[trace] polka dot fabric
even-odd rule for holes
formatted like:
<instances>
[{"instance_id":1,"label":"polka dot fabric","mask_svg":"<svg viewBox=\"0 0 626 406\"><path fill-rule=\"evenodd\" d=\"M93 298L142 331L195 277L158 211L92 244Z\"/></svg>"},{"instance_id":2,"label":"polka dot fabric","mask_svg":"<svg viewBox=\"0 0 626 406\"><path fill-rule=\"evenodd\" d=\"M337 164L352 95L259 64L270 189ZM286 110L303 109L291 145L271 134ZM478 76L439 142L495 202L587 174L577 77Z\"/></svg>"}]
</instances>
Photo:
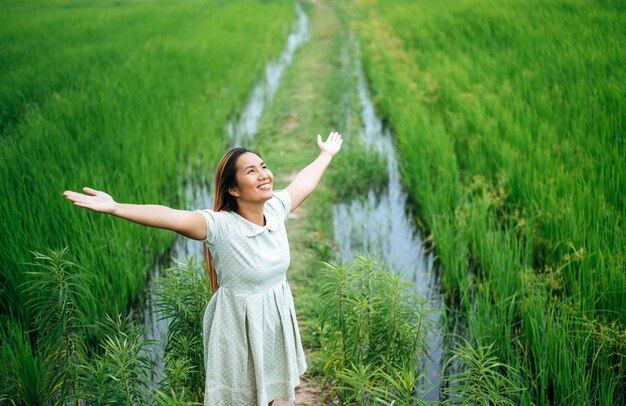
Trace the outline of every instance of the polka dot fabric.
<instances>
[{"instance_id":1,"label":"polka dot fabric","mask_svg":"<svg viewBox=\"0 0 626 406\"><path fill-rule=\"evenodd\" d=\"M294 388L299 384L299 376L307 369L300 337L292 295L286 279L286 274L290 261L289 247L284 222L291 209L291 200L287 191L274 191L274 197L265 203L264 210L266 225L262 227L250 222L234 212L201 210L207 222L207 244L213 256L213 263L217 273L219 288L210 301L204 314L203 331L205 366L206 370L205 405L264 406L274 399L295 400Z\"/></svg>"}]
</instances>

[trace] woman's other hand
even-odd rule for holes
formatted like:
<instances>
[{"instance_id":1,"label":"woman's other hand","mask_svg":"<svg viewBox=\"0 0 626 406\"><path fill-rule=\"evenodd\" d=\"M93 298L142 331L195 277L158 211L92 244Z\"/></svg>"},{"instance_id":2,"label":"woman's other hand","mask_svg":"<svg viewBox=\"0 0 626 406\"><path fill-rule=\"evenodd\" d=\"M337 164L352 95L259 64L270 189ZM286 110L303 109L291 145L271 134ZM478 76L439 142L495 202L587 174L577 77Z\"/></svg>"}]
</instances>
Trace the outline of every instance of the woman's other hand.
<instances>
[{"instance_id":1,"label":"woman's other hand","mask_svg":"<svg viewBox=\"0 0 626 406\"><path fill-rule=\"evenodd\" d=\"M83 190L86 194L79 193L72 191L67 191L63 192L63 195L77 206L87 208L97 212L106 213L111 213L115 210L116 203L110 195L104 192L95 190L88 187L84 187Z\"/></svg>"},{"instance_id":2,"label":"woman's other hand","mask_svg":"<svg viewBox=\"0 0 626 406\"><path fill-rule=\"evenodd\" d=\"M341 147L343 141L340 133L336 132L331 132L325 142L322 142L322 138L318 133L317 138L317 144L320 149L321 153L326 153L332 156L336 155L339 151Z\"/></svg>"}]
</instances>

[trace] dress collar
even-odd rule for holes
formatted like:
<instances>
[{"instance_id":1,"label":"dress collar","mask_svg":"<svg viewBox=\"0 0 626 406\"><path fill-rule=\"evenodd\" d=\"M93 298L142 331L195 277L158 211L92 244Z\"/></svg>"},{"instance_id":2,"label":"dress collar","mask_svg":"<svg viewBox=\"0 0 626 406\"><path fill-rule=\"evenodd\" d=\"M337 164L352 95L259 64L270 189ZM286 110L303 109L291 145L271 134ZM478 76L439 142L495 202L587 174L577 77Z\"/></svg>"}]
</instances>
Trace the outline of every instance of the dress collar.
<instances>
[{"instance_id":1,"label":"dress collar","mask_svg":"<svg viewBox=\"0 0 626 406\"><path fill-rule=\"evenodd\" d=\"M273 232L278 229L278 222L276 216L274 212L264 207L263 213L265 218L266 226L260 226L251 222L240 215L234 211L231 212L233 215L240 223L245 235L248 237L253 237L260 234L267 229L268 230Z\"/></svg>"}]
</instances>

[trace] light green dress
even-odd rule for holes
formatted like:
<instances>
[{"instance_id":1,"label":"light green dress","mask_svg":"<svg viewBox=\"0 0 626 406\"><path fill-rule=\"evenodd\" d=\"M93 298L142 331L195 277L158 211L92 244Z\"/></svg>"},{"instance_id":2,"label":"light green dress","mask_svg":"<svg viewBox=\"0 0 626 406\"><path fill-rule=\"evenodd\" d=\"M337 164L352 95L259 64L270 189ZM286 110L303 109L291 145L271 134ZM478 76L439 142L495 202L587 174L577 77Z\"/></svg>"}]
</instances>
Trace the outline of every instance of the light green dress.
<instances>
[{"instance_id":1,"label":"light green dress","mask_svg":"<svg viewBox=\"0 0 626 406\"><path fill-rule=\"evenodd\" d=\"M273 198L265 203L264 210L266 225L262 227L250 222L234 212L202 210L208 226L206 242L213 256L213 264L217 273L219 288L210 301L205 312L203 324L204 353L206 373L205 405L218 405L265 406L274 399L295 400L294 389L299 383L299 376L307 370L291 292L285 276L291 259L284 222L291 209L291 199L287 191L275 191Z\"/></svg>"}]
</instances>

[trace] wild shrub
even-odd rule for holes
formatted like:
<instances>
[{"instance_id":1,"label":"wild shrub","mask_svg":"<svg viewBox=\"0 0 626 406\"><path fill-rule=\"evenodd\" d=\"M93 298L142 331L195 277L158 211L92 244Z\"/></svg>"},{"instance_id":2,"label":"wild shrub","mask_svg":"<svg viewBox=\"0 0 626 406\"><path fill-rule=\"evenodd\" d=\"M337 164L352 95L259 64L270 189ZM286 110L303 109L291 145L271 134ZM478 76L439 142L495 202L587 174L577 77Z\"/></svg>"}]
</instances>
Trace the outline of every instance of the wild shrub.
<instances>
[{"instance_id":1,"label":"wild shrub","mask_svg":"<svg viewBox=\"0 0 626 406\"><path fill-rule=\"evenodd\" d=\"M426 352L426 339L433 329L429 313L433 311L427 306L424 298L411 293L409 283L403 281L403 276L391 272L370 255L358 255L355 259L341 264L334 262L324 263L321 298L322 310L320 315L322 352L326 354L324 369L332 389L331 395L348 404L366 404L394 401L398 404L407 404L415 401L412 397L424 375L419 372L427 370L423 360Z\"/></svg>"},{"instance_id":2,"label":"wild shrub","mask_svg":"<svg viewBox=\"0 0 626 406\"><path fill-rule=\"evenodd\" d=\"M444 370L454 365L459 370L446 376L447 386L444 392L448 397L446 404L461 405L508 405L513 406L519 404L519 396L522 389L518 386L521 380L519 372L514 368L499 361L494 354L494 343L488 346L472 345L464 339L463 342L457 345L452 351L453 355L448 361Z\"/></svg>"},{"instance_id":3,"label":"wild shrub","mask_svg":"<svg viewBox=\"0 0 626 406\"><path fill-rule=\"evenodd\" d=\"M336 189L334 198L338 201L347 201L361 196L367 196L369 191L373 190L377 193L381 193L388 184L388 163L386 157L372 148L357 142L352 145L346 146L345 151L342 151L343 158L333 163L333 167L329 172L328 178L330 183L336 185L340 185Z\"/></svg>"},{"instance_id":4,"label":"wild shrub","mask_svg":"<svg viewBox=\"0 0 626 406\"><path fill-rule=\"evenodd\" d=\"M202 326L204 311L212 293L209 280L204 273L202 264L189 258L186 262L174 260L174 265L165 271L164 277L158 279L155 292L156 304L161 319L169 319L168 340L165 350L165 377L160 386L186 400L194 399L201 402L203 394L205 380L202 338Z\"/></svg>"},{"instance_id":5,"label":"wild shrub","mask_svg":"<svg viewBox=\"0 0 626 406\"><path fill-rule=\"evenodd\" d=\"M90 359L83 359L77 366L79 385L76 392L76 399L86 401L90 404L105 405L132 404L151 404L150 388L151 384L150 374L153 368L153 363L149 357L145 355L145 350L150 341L143 338L142 329L134 324L130 316L124 317L118 316L115 320L107 315L107 321L103 324L103 328L107 333L101 345L103 353L96 355Z\"/></svg>"},{"instance_id":6,"label":"wild shrub","mask_svg":"<svg viewBox=\"0 0 626 406\"><path fill-rule=\"evenodd\" d=\"M14 377L19 397L27 402L44 403L48 400L57 399L64 399L74 393L77 374L73 366L85 352L82 338L86 326L83 303L94 300L88 288L87 282L80 266L65 259L67 248L57 250L48 249L46 253L33 252L34 262L30 263L32 271L26 272L27 279L19 288L27 298L26 305L35 316L28 336L14 332L20 344L10 348L11 342L7 343L7 351L13 353L9 360L16 373ZM32 353L28 354L27 343L32 343L32 337L36 337L36 345L32 345Z\"/></svg>"}]
</instances>

